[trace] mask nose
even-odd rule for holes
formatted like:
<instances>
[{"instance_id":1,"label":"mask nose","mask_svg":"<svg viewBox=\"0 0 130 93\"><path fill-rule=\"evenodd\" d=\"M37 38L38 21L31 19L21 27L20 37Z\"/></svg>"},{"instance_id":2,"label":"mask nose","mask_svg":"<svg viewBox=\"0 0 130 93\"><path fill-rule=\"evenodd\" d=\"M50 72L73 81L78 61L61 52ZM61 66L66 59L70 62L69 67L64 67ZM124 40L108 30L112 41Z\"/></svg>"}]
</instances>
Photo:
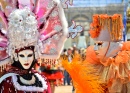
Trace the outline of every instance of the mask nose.
<instances>
[{"instance_id":1,"label":"mask nose","mask_svg":"<svg viewBox=\"0 0 130 93\"><path fill-rule=\"evenodd\" d=\"M97 51L98 50L98 46L97 43L94 47L94 50Z\"/></svg>"},{"instance_id":2,"label":"mask nose","mask_svg":"<svg viewBox=\"0 0 130 93\"><path fill-rule=\"evenodd\" d=\"M26 57L24 58L25 62L28 62L28 57Z\"/></svg>"}]
</instances>

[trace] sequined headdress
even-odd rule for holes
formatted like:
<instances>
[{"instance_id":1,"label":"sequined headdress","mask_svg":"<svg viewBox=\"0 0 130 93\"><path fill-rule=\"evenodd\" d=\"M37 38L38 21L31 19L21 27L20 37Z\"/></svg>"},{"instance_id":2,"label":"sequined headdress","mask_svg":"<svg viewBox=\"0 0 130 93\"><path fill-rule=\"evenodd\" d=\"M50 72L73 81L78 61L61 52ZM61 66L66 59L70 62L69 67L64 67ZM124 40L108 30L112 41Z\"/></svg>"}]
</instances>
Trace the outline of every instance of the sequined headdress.
<instances>
[{"instance_id":1,"label":"sequined headdress","mask_svg":"<svg viewBox=\"0 0 130 93\"><path fill-rule=\"evenodd\" d=\"M0 20L0 27L1 25L0 32L0 54L1 52L0 59L0 66L3 70L6 65L11 63L13 58L16 60L17 60L17 55L15 51L16 49L19 50L19 49L31 46L34 46L35 58L42 58L48 60L49 58L49 62L57 59L58 58L63 46L68 34L67 21L66 21L63 9L59 0L29 0L25 2L24 0L4 0L6 1L1 1Z\"/></svg>"}]
</instances>

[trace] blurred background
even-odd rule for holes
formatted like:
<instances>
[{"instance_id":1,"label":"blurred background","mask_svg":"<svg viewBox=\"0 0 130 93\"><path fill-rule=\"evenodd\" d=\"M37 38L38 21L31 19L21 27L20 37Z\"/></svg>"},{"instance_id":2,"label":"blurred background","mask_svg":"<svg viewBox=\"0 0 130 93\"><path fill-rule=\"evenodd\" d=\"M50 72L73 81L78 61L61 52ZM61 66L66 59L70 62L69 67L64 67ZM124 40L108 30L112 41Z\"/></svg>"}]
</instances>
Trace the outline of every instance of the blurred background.
<instances>
[{"instance_id":1,"label":"blurred background","mask_svg":"<svg viewBox=\"0 0 130 93\"><path fill-rule=\"evenodd\" d=\"M122 14L123 19L121 19L125 22L124 23L126 29L126 20L128 23L127 32L125 28L124 31L125 29L125 36L127 33L127 39L130 40L130 31L128 30L130 27L129 19L130 13L130 9L128 9L130 2L130 0L73 0L73 4L71 7L69 4L68 9L65 9L65 13L68 21L69 26L71 26L72 22L70 21L74 20L76 23L76 25L80 25L85 29L81 32L83 33L78 34L78 36L74 38L75 39L70 38L66 41L65 46L66 49L71 46L75 45L79 48L85 48L92 44L93 44L93 40L90 37L88 32L89 30L89 26L92 21L92 18L93 14L105 14L112 15L116 13ZM69 3L69 0L68 1L67 3ZM64 0L60 0L62 1Z\"/></svg>"}]
</instances>

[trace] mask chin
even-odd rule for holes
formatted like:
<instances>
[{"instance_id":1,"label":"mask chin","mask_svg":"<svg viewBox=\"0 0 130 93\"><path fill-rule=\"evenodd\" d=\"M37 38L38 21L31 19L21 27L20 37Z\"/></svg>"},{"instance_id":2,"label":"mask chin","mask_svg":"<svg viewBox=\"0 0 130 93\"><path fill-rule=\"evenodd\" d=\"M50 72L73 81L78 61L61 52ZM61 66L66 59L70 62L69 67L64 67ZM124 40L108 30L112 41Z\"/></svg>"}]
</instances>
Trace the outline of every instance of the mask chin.
<instances>
[{"instance_id":1,"label":"mask chin","mask_svg":"<svg viewBox=\"0 0 130 93\"><path fill-rule=\"evenodd\" d=\"M13 66L23 70L27 70L30 71L33 67L37 61L38 60L33 60L33 61L29 69L24 69L24 68L19 61L20 60L16 61L14 60L13 64L11 65Z\"/></svg>"}]
</instances>

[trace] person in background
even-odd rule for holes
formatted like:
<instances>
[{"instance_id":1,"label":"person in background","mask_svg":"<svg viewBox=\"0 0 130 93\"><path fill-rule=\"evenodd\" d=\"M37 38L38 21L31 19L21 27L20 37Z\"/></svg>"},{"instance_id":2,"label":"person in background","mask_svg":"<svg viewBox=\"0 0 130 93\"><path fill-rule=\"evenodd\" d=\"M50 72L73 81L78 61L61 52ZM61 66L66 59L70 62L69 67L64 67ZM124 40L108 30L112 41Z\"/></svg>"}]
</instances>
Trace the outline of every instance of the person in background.
<instances>
[{"instance_id":1,"label":"person in background","mask_svg":"<svg viewBox=\"0 0 130 93\"><path fill-rule=\"evenodd\" d=\"M71 79L69 74L65 69L64 72L64 84L65 86L67 82L67 85L71 85L70 84ZM66 57L68 60L68 62L71 62L73 57L72 50L73 52L73 48L71 46L69 49L68 47L67 54L68 55L63 55L65 56L66 56ZM66 54L66 52L64 53Z\"/></svg>"},{"instance_id":2,"label":"person in background","mask_svg":"<svg viewBox=\"0 0 130 93\"><path fill-rule=\"evenodd\" d=\"M73 52L73 55L76 49L77 51L77 48L75 44L74 44L72 48L73 48L72 54Z\"/></svg>"},{"instance_id":3,"label":"person in background","mask_svg":"<svg viewBox=\"0 0 130 93\"><path fill-rule=\"evenodd\" d=\"M86 58L86 49L82 48L80 50L80 55L83 62Z\"/></svg>"},{"instance_id":4,"label":"person in background","mask_svg":"<svg viewBox=\"0 0 130 93\"><path fill-rule=\"evenodd\" d=\"M80 56L78 48L77 49L76 45L73 46L73 52L72 50L73 56L73 57L77 57L78 56L80 58ZM75 87L74 89L73 82L72 80L72 86L73 86L72 89L72 93L76 92L75 91ZM79 60L80 60L81 59L79 59Z\"/></svg>"}]
</instances>

